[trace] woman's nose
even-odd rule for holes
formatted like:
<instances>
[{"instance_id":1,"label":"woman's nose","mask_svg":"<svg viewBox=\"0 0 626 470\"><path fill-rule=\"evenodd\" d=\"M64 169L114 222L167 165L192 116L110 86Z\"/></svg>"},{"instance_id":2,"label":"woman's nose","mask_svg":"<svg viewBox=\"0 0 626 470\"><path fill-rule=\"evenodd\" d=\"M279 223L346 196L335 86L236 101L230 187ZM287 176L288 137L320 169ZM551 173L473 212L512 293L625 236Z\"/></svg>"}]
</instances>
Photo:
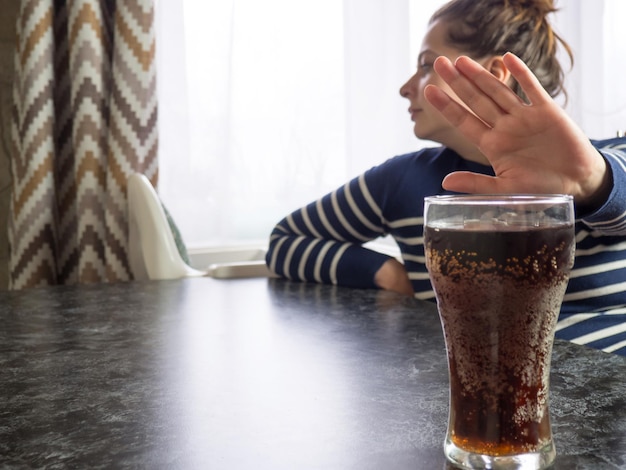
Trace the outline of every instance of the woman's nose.
<instances>
[{"instance_id":1,"label":"woman's nose","mask_svg":"<svg viewBox=\"0 0 626 470\"><path fill-rule=\"evenodd\" d=\"M405 98L407 98L409 94L408 87L408 82L406 83L400 87L399 91L401 96Z\"/></svg>"},{"instance_id":2,"label":"woman's nose","mask_svg":"<svg viewBox=\"0 0 626 470\"><path fill-rule=\"evenodd\" d=\"M401 96L405 98L409 98L412 91L412 86L413 78L415 77L411 77L407 82L400 87L399 91Z\"/></svg>"}]
</instances>

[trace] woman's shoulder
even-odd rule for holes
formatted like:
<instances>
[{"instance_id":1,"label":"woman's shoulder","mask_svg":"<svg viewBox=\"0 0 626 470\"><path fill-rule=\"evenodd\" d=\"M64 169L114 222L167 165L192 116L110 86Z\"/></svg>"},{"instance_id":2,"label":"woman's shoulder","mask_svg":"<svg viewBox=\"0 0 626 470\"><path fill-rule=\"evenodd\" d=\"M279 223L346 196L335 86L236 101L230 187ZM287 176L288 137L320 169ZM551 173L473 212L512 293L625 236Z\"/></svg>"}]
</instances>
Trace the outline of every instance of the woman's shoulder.
<instances>
[{"instance_id":1,"label":"woman's shoulder","mask_svg":"<svg viewBox=\"0 0 626 470\"><path fill-rule=\"evenodd\" d=\"M421 163L431 163L441 158L444 153L448 153L451 151L442 145L437 147L426 147L413 152L408 153L399 155L393 157L388 161L413 161Z\"/></svg>"},{"instance_id":2,"label":"woman's shoulder","mask_svg":"<svg viewBox=\"0 0 626 470\"><path fill-rule=\"evenodd\" d=\"M424 148L413 152L397 155L374 167L372 170L380 171L403 172L410 171L413 169L420 169L424 167L432 168L433 165L444 163L449 164L450 160L442 156L450 150L440 146L441 147L434 147Z\"/></svg>"},{"instance_id":3,"label":"woman's shoulder","mask_svg":"<svg viewBox=\"0 0 626 470\"><path fill-rule=\"evenodd\" d=\"M398 155L370 169L363 176L363 182L371 194L376 194L379 198L384 199L390 194L394 195L391 199L396 201L396 196L400 194L404 195L411 194L410 198L415 199L427 195L435 194L441 192L441 182L446 175L455 169L457 165L456 160L460 158L456 153L444 147L424 148L414 152Z\"/></svg>"},{"instance_id":4,"label":"woman's shoulder","mask_svg":"<svg viewBox=\"0 0 626 470\"><path fill-rule=\"evenodd\" d=\"M422 177L429 177L438 179L442 179L448 174L454 171L471 171L479 173L490 174L491 168L480 164L465 160L461 156L451 149L446 147L434 147L424 148L417 151L392 157L383 163L369 170L370 175L377 175L381 174L390 175L402 175L406 176L414 174L418 174Z\"/></svg>"}]
</instances>

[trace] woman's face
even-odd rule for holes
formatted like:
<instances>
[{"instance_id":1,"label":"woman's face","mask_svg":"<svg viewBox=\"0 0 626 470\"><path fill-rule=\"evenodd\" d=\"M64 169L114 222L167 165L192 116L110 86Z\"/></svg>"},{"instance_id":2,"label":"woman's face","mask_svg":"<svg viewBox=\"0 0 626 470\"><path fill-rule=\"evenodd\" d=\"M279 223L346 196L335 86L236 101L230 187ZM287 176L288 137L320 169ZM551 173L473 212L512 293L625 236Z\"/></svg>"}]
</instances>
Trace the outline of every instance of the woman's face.
<instances>
[{"instance_id":1,"label":"woman's face","mask_svg":"<svg viewBox=\"0 0 626 470\"><path fill-rule=\"evenodd\" d=\"M438 20L431 25L424 38L418 58L417 71L400 89L400 94L410 101L409 112L414 123L414 133L418 138L435 141L447 146L451 143L450 139L456 139L460 137L456 130L443 116L429 104L424 97L424 88L430 84L436 85L445 91L454 99L456 96L449 87L437 74L433 69L433 63L438 56L445 56L454 62L463 52L448 45L445 40L447 29L447 23Z\"/></svg>"}]
</instances>

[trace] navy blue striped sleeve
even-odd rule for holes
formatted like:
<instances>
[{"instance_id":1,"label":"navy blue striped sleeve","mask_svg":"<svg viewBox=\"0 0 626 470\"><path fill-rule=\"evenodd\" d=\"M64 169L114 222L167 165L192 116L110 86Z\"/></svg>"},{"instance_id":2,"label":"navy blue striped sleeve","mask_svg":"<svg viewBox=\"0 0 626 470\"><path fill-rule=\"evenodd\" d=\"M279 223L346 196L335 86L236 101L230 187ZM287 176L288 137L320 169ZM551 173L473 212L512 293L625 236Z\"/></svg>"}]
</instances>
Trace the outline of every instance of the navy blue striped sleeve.
<instances>
[{"instance_id":1,"label":"navy blue striped sleeve","mask_svg":"<svg viewBox=\"0 0 626 470\"><path fill-rule=\"evenodd\" d=\"M278 275L289 279L334 284L352 287L375 288L374 275L389 256L365 248L361 245L386 233L379 205L367 187L365 174L351 180L345 185L306 206L291 213L277 224L270 237L269 250L266 259L269 268Z\"/></svg>"},{"instance_id":2,"label":"navy blue striped sleeve","mask_svg":"<svg viewBox=\"0 0 626 470\"><path fill-rule=\"evenodd\" d=\"M626 157L624 139L610 139L605 146L593 143L599 148L610 168L613 178L613 188L606 202L593 213L584 215L576 224L576 250L575 263L570 275L570 279L556 330L556 336L579 344L584 344L608 352L626 355Z\"/></svg>"},{"instance_id":3,"label":"navy blue striped sleeve","mask_svg":"<svg viewBox=\"0 0 626 470\"><path fill-rule=\"evenodd\" d=\"M596 211L583 217L582 221L593 230L604 235L626 235L626 153L620 149L614 148L605 148L600 150L608 164L613 177L613 188L606 202Z\"/></svg>"}]
</instances>

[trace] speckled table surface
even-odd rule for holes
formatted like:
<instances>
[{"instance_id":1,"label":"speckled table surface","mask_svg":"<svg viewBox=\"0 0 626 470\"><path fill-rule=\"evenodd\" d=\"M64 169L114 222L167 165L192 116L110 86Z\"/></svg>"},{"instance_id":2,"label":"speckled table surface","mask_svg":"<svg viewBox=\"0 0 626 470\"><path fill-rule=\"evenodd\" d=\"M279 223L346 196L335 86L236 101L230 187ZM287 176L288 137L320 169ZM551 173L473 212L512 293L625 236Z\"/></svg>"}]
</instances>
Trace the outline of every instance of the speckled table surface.
<instances>
[{"instance_id":1,"label":"speckled table surface","mask_svg":"<svg viewBox=\"0 0 626 470\"><path fill-rule=\"evenodd\" d=\"M446 469L442 446L446 430L448 389L444 343L435 306L389 293L296 283L272 279L219 280L199 278L186 280L54 288L0 293L0 468L361 469ZM552 365L551 412L557 452L556 469L626 469L626 359L557 340Z\"/></svg>"}]
</instances>

